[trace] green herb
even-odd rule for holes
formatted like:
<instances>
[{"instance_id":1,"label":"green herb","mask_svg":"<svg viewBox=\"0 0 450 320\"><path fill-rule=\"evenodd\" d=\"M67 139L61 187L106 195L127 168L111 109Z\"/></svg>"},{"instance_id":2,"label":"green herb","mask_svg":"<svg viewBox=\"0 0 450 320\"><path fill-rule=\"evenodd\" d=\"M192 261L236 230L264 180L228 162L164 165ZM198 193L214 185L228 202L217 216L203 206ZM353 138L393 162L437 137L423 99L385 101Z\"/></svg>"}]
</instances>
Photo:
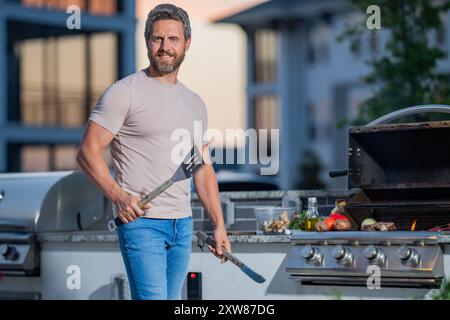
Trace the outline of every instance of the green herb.
<instances>
[{"instance_id":1,"label":"green herb","mask_svg":"<svg viewBox=\"0 0 450 320\"><path fill-rule=\"evenodd\" d=\"M444 280L444 282L443 282L440 290L439 293L433 296L433 300L450 300L450 279L448 280Z\"/></svg>"},{"instance_id":2,"label":"green herb","mask_svg":"<svg viewBox=\"0 0 450 320\"><path fill-rule=\"evenodd\" d=\"M304 226L307 218L307 210L305 210L300 213L298 213L294 214L292 220L289 225L289 229L294 230L304 230Z\"/></svg>"}]
</instances>

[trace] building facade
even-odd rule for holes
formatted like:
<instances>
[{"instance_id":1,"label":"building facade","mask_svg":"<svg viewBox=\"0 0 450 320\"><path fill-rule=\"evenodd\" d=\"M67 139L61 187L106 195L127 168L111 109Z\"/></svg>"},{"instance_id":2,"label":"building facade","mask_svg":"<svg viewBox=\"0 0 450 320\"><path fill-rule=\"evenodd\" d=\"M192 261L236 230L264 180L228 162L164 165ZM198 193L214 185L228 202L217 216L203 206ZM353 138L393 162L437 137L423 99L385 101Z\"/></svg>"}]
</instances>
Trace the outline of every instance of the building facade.
<instances>
[{"instance_id":1,"label":"building facade","mask_svg":"<svg viewBox=\"0 0 450 320\"><path fill-rule=\"evenodd\" d=\"M259 129L280 128L280 170L278 176L281 187L285 189L296 188L309 170L314 170L314 163L305 167L305 161L316 162L316 166L321 166L319 177L327 188L346 188L346 178L329 179L328 171L332 169L345 169L347 165L347 131L350 123L356 117L359 104L372 94L372 89L363 82L362 78L369 70L366 61L381 54L388 34L384 29L366 31L354 52L347 41L340 42L336 39L346 30L351 23L366 23L367 16L357 12L347 0L272 0L222 19L216 22L239 24L247 34L247 111L247 127ZM429 36L434 41L445 50L449 49L448 23L449 19L447 14L442 30ZM450 72L450 60L442 63L439 67ZM310 157L311 153L318 158Z\"/></svg>"},{"instance_id":2,"label":"building facade","mask_svg":"<svg viewBox=\"0 0 450 320\"><path fill-rule=\"evenodd\" d=\"M75 156L85 123L100 94L114 81L135 72L135 2L123 0L62 0L58 1L32 0L0 0L0 172L43 171L71 170L76 168Z\"/></svg>"}]
</instances>

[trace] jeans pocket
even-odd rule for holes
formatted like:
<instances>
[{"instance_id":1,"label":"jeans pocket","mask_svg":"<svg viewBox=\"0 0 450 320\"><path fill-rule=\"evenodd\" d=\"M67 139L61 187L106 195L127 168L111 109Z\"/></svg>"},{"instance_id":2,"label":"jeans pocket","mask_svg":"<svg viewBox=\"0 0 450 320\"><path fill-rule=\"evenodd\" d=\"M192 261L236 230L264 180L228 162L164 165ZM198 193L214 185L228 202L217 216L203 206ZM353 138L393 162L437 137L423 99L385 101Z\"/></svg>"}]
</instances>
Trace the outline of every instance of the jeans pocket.
<instances>
[{"instance_id":1,"label":"jeans pocket","mask_svg":"<svg viewBox=\"0 0 450 320\"><path fill-rule=\"evenodd\" d=\"M134 221L122 224L120 227L123 227L124 229L128 229L136 227L140 225L141 218L136 218Z\"/></svg>"}]
</instances>

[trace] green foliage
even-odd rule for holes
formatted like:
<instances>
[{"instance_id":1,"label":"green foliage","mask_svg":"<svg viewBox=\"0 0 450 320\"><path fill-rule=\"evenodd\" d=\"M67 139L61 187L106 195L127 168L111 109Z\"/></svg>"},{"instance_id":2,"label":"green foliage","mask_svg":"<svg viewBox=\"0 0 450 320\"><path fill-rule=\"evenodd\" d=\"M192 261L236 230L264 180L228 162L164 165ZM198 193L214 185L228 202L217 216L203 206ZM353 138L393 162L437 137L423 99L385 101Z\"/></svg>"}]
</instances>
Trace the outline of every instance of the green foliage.
<instances>
[{"instance_id":1,"label":"green foliage","mask_svg":"<svg viewBox=\"0 0 450 320\"><path fill-rule=\"evenodd\" d=\"M324 182L320 179L320 175L323 169L320 159L313 150L307 150L304 154L302 163L300 164L301 180L296 187L299 189L323 189L326 187Z\"/></svg>"},{"instance_id":2,"label":"green foliage","mask_svg":"<svg viewBox=\"0 0 450 320\"><path fill-rule=\"evenodd\" d=\"M334 300L342 300L342 291L337 289L333 290L333 291L331 295L331 299Z\"/></svg>"},{"instance_id":3,"label":"green foliage","mask_svg":"<svg viewBox=\"0 0 450 320\"><path fill-rule=\"evenodd\" d=\"M449 282L448 280L444 282L441 288L439 293L433 296L433 300L450 300L450 280Z\"/></svg>"},{"instance_id":4,"label":"green foliage","mask_svg":"<svg viewBox=\"0 0 450 320\"><path fill-rule=\"evenodd\" d=\"M366 8L371 5L379 5L381 12L381 30L372 30L366 28L365 20L361 21L356 25L350 26L337 40L350 40L350 47L355 50L364 32L373 33L388 29L389 35L386 44L380 55L368 61L371 71L363 80L368 84L373 85L374 93L372 97L365 101L361 107L356 124L366 123L372 120L395 110L415 105L435 103L440 104L448 104L450 100L450 75L437 72L437 63L447 57L447 53L439 47L431 45L429 39L430 31L435 31L442 27L441 16L450 9L450 1L412 0L351 0L354 5L366 15ZM411 119L417 121L438 120L429 115L421 115Z\"/></svg>"}]
</instances>

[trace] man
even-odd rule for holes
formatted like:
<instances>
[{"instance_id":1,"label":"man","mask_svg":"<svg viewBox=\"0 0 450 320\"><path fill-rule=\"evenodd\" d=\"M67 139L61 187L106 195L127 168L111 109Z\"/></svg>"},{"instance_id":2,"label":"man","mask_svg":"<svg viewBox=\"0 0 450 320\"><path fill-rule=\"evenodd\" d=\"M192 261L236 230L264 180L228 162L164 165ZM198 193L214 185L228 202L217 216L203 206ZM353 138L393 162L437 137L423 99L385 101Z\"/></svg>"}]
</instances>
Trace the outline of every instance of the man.
<instances>
[{"instance_id":1,"label":"man","mask_svg":"<svg viewBox=\"0 0 450 320\"><path fill-rule=\"evenodd\" d=\"M163 4L156 7L149 13L145 31L150 66L117 82L107 89L98 102L89 119L77 156L77 161L84 172L113 203L114 215L124 223L117 229L120 247L129 280L132 299L179 299L188 268L192 244L192 213L190 205L190 182L186 180L176 183L143 208L139 208L138 201L160 184L172 176L179 164L170 158L176 142L170 137L176 129L184 129L194 136L194 122L201 121L204 130L207 126L207 111L203 100L177 80L177 74L191 43L191 31L188 15L184 10L173 5ZM222 246L231 251L222 214L216 175L209 161L205 158L205 163L194 176L196 191L214 227L214 237L217 249L209 248L223 262L227 261L222 255ZM110 143L115 175L113 180L102 156L104 150ZM208 150L205 143L203 149Z\"/></svg>"}]
</instances>

